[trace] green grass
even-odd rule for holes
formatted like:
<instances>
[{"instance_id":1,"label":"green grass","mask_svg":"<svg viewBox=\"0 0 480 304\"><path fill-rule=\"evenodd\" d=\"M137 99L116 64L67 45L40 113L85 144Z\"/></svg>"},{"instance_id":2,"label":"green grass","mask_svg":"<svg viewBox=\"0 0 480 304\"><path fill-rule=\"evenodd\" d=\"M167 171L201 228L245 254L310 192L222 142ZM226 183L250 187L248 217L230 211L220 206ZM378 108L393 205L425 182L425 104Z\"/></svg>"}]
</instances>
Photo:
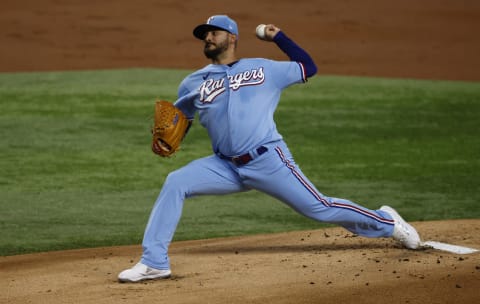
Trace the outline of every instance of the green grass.
<instances>
[{"instance_id":1,"label":"green grass","mask_svg":"<svg viewBox=\"0 0 480 304\"><path fill-rule=\"evenodd\" d=\"M152 69L130 69L101 71L0 74L0 230L0 256L50 250L140 243L151 208L167 174L194 159L211 153L206 133L197 122L185 140L181 151L172 159L162 159L151 154L149 129L152 121L153 102L156 98L175 99L178 83L190 72ZM294 86L286 90L276 113L277 124L304 172L324 194L353 200L374 209L385 203L394 206L409 220L432 220L480 217L479 173L480 131L480 83L317 76L306 85ZM324 225L302 217L277 201L261 193L253 191L229 196L209 196L188 199L174 240L194 239L318 228Z\"/></svg>"}]
</instances>

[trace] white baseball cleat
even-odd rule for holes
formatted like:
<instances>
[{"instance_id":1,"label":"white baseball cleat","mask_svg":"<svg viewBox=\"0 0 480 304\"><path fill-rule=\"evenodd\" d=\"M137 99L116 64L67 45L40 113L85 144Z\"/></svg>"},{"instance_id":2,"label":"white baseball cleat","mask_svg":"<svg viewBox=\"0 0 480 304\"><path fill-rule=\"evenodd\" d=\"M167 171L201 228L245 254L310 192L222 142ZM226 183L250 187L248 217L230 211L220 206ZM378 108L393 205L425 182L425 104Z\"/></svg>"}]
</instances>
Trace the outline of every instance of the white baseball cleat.
<instances>
[{"instance_id":1,"label":"white baseball cleat","mask_svg":"<svg viewBox=\"0 0 480 304\"><path fill-rule=\"evenodd\" d=\"M404 247L411 249L417 249L422 246L421 240L415 228L409 224L392 208L388 206L383 206L379 209L389 214L393 218L394 222L394 229L392 237L396 240L400 242Z\"/></svg>"},{"instance_id":2,"label":"white baseball cleat","mask_svg":"<svg viewBox=\"0 0 480 304\"><path fill-rule=\"evenodd\" d=\"M169 278L171 275L171 270L169 269L163 270L151 268L146 265L141 263L137 263L134 267L123 271L118 275L119 282L139 282L144 280L161 279Z\"/></svg>"}]
</instances>

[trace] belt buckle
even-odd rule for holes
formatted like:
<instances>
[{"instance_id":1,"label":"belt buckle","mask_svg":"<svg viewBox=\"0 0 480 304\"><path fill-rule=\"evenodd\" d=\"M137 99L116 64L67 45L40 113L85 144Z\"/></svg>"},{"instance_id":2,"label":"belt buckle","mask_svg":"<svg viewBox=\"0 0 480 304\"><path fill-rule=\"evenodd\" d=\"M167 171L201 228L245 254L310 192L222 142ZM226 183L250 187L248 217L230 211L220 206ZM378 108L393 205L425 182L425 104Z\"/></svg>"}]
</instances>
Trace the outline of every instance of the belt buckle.
<instances>
[{"instance_id":1,"label":"belt buckle","mask_svg":"<svg viewBox=\"0 0 480 304\"><path fill-rule=\"evenodd\" d=\"M238 167L239 166L244 164L241 161L240 157L233 157L232 156L231 161L234 165Z\"/></svg>"},{"instance_id":2,"label":"belt buckle","mask_svg":"<svg viewBox=\"0 0 480 304\"><path fill-rule=\"evenodd\" d=\"M235 157L232 157L231 159L232 163L238 167L244 165L245 165L251 161L252 159L251 155L248 153L246 154Z\"/></svg>"}]
</instances>

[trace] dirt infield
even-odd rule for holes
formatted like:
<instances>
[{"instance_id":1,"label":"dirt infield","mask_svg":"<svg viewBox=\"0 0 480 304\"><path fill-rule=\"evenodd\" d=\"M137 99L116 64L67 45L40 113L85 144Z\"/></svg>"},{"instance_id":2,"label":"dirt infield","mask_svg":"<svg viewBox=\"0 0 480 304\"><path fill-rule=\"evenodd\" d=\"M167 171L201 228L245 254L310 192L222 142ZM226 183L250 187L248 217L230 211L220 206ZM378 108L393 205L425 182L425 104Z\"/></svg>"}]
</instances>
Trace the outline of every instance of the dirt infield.
<instances>
[{"instance_id":1,"label":"dirt infield","mask_svg":"<svg viewBox=\"0 0 480 304\"><path fill-rule=\"evenodd\" d=\"M320 74L328 74L480 81L480 41L477 34L480 29L480 2L447 0L399 1L382 0L354 1L349 0L333 1L299 0L220 2L210 6L204 1L182 0L98 1L72 0L3 0L0 6L0 72L7 72L140 67L183 68L198 68L207 63L201 52L201 44L191 37L192 28L213 13L227 13L238 21L240 28L240 55L281 59L285 56L273 46L256 40L253 35L256 24L264 22L277 24L311 53L318 65ZM473 303L478 302L480 283L480 254L460 255L433 250L413 251L400 248L391 240L356 237L339 228L322 230L174 243L171 249L174 276L167 280L135 284L120 284L116 282L117 273L137 261L141 253L140 246L78 250L6 257L0 257L0 303L198 303ZM423 238L480 248L480 219L414 223Z\"/></svg>"},{"instance_id":2,"label":"dirt infield","mask_svg":"<svg viewBox=\"0 0 480 304\"><path fill-rule=\"evenodd\" d=\"M480 284L480 253L465 255L452 254L436 250L414 251L400 248L391 239L368 239L354 236L339 228L329 229L198 241L176 242L171 247L172 268L175 274L171 279L135 284L121 284L116 281L117 274L126 267L136 263L141 252L140 246L76 250L0 258L1 280L0 303L96 303L198 303L385 303L477 303ZM424 238L478 248L480 243L480 220L414 223Z\"/></svg>"},{"instance_id":3,"label":"dirt infield","mask_svg":"<svg viewBox=\"0 0 480 304\"><path fill-rule=\"evenodd\" d=\"M480 80L480 40L476 34L480 29L480 2L475 0L407 0L403 1L387 0L351 1L302 0L296 1L285 0L271 1L243 0L233 3L229 1L159 0L126 1L48 0L2 0L0 6L0 71L62 70L131 67L196 68L203 66L207 62L203 56L200 42L193 39L192 28L214 13L227 13L236 19L240 28L239 52L241 56L286 58L274 45L258 41L254 36L254 29L258 23L275 23L307 50L314 58L321 74L333 74L463 80Z\"/></svg>"}]
</instances>

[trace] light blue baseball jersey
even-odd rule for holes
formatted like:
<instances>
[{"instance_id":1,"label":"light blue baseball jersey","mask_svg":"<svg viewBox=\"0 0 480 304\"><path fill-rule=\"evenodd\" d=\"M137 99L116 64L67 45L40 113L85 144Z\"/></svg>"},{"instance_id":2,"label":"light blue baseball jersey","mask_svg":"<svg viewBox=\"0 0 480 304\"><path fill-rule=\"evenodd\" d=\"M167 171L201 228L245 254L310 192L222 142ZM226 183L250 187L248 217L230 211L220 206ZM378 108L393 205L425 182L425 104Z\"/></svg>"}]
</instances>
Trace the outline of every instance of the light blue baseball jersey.
<instances>
[{"instance_id":1,"label":"light blue baseball jersey","mask_svg":"<svg viewBox=\"0 0 480 304\"><path fill-rule=\"evenodd\" d=\"M290 61L276 61L259 58L250 58L240 60L231 66L210 64L186 77L180 85L178 92L179 98L175 105L182 110L189 119L193 119L198 110L200 123L206 128L210 137L213 151L228 156L240 155L267 143L278 140L282 138L277 130L274 120L274 113L279 101L282 90L295 83L306 82L303 66L299 63Z\"/></svg>"}]
</instances>

